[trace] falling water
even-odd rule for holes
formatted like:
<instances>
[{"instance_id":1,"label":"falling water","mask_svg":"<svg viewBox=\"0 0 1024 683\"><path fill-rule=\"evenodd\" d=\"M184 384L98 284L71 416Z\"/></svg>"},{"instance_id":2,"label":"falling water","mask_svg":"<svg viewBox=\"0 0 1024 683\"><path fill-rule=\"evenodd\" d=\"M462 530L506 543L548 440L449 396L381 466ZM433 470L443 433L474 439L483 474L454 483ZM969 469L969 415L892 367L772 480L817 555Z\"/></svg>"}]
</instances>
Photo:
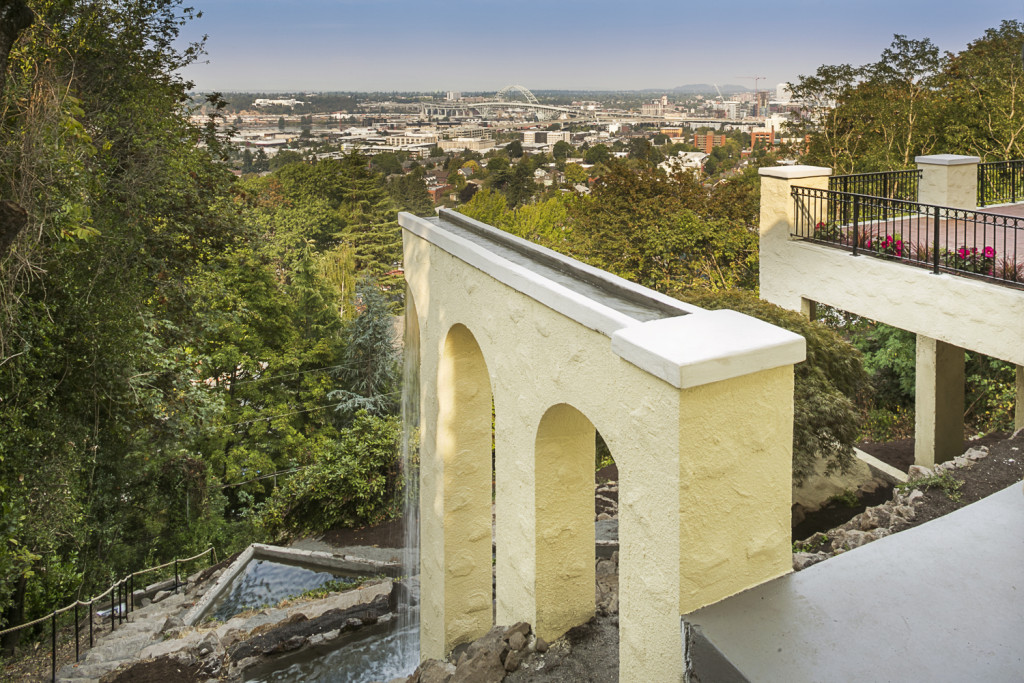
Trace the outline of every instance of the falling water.
<instances>
[{"instance_id":1,"label":"falling water","mask_svg":"<svg viewBox=\"0 0 1024 683\"><path fill-rule=\"evenodd\" d=\"M419 663L419 552L420 548L419 527L419 439L420 393L419 372L420 366L419 331L415 305L411 293L407 291L404 333L402 400L402 471L405 482L405 499L404 504L405 538L402 562L406 589L402 593L403 598L399 608L398 620L400 637L398 644L401 661L406 663L410 674Z\"/></svg>"}]
</instances>

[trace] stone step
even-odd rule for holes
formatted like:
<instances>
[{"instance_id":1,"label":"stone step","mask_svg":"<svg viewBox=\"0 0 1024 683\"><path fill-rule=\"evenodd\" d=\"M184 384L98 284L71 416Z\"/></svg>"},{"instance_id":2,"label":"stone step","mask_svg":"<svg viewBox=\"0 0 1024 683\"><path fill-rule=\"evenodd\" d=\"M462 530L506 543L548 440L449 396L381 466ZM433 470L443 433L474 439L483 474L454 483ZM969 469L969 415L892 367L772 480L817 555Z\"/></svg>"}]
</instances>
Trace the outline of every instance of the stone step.
<instances>
[{"instance_id":1,"label":"stone step","mask_svg":"<svg viewBox=\"0 0 1024 683\"><path fill-rule=\"evenodd\" d=\"M57 680L72 680L76 681L91 680L97 680L102 676L115 668L120 663L92 663L80 662L77 666L73 665L69 665L62 668L57 672Z\"/></svg>"},{"instance_id":2,"label":"stone step","mask_svg":"<svg viewBox=\"0 0 1024 683\"><path fill-rule=\"evenodd\" d=\"M104 662L128 658L140 651L153 640L150 634L145 634L121 638L106 638L87 652L86 657L86 662Z\"/></svg>"}]
</instances>

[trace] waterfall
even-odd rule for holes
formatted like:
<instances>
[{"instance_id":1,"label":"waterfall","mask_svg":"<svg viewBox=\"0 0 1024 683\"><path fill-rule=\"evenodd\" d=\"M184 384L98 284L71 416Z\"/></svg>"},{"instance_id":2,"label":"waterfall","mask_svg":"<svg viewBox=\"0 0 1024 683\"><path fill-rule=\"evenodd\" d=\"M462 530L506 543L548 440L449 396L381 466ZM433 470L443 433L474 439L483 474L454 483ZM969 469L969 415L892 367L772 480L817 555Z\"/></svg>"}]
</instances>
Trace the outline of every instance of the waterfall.
<instances>
[{"instance_id":1,"label":"waterfall","mask_svg":"<svg viewBox=\"0 0 1024 683\"><path fill-rule=\"evenodd\" d=\"M406 590L402 592L403 600L399 607L398 622L400 660L405 663L410 674L419 663L419 505L419 442L420 394L419 371L420 367L419 332L415 306L410 294L407 290L404 332L402 399L402 473L405 482L404 523L405 540L402 561Z\"/></svg>"}]
</instances>

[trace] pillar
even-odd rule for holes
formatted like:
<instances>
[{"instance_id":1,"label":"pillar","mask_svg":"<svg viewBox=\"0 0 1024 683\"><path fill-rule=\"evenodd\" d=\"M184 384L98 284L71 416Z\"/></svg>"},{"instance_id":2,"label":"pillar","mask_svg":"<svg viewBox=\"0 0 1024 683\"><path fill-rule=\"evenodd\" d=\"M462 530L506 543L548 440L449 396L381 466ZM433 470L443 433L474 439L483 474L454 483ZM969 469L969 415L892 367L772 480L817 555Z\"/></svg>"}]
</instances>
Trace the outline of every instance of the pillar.
<instances>
[{"instance_id":1,"label":"pillar","mask_svg":"<svg viewBox=\"0 0 1024 683\"><path fill-rule=\"evenodd\" d=\"M964 435L964 408L965 358L963 348L918 334L917 338L915 398L915 464L927 467L949 460L963 453Z\"/></svg>"},{"instance_id":2,"label":"pillar","mask_svg":"<svg viewBox=\"0 0 1024 683\"><path fill-rule=\"evenodd\" d=\"M815 301L805 298L801 298L801 312L804 317L811 321L817 320L817 304Z\"/></svg>"},{"instance_id":3,"label":"pillar","mask_svg":"<svg viewBox=\"0 0 1024 683\"><path fill-rule=\"evenodd\" d=\"M1024 366L1017 365L1016 368L1015 417L1014 424L1014 432L1024 429Z\"/></svg>"},{"instance_id":4,"label":"pillar","mask_svg":"<svg viewBox=\"0 0 1024 683\"><path fill-rule=\"evenodd\" d=\"M827 190L831 168L798 165L763 168L759 169L761 180L760 234L759 245L760 297L790 310L803 310L803 301L792 293L790 279L785 266L788 255L786 247L795 229L797 206L792 195L792 187L797 186Z\"/></svg>"},{"instance_id":5,"label":"pillar","mask_svg":"<svg viewBox=\"0 0 1024 683\"><path fill-rule=\"evenodd\" d=\"M915 162L922 173L918 193L918 201L925 204L944 206L963 209L977 209L977 168L980 157L944 154L942 155L915 156Z\"/></svg>"}]
</instances>

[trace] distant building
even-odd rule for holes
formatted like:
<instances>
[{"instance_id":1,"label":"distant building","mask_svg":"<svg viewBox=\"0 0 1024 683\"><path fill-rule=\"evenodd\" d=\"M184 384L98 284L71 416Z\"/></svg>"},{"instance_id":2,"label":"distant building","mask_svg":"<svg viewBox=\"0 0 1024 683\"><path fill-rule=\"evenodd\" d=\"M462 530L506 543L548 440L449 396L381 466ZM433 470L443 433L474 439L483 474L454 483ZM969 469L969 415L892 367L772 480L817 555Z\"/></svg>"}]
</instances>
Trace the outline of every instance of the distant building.
<instances>
[{"instance_id":1,"label":"distant building","mask_svg":"<svg viewBox=\"0 0 1024 683\"><path fill-rule=\"evenodd\" d=\"M659 132L669 138L681 138L684 134L684 128L661 128Z\"/></svg>"},{"instance_id":2,"label":"distant building","mask_svg":"<svg viewBox=\"0 0 1024 683\"><path fill-rule=\"evenodd\" d=\"M428 144L432 145L438 143L438 138L437 134L420 132L402 132L388 135L386 139L386 144L393 146L415 145Z\"/></svg>"},{"instance_id":3,"label":"distant building","mask_svg":"<svg viewBox=\"0 0 1024 683\"><path fill-rule=\"evenodd\" d=\"M447 91L445 95L445 101L458 101L462 99L461 93L457 91Z\"/></svg>"},{"instance_id":4,"label":"distant building","mask_svg":"<svg viewBox=\"0 0 1024 683\"><path fill-rule=\"evenodd\" d=\"M693 136L693 145L699 150L709 155L714 147L724 146L726 142L726 135L715 135L711 133L704 134L696 132Z\"/></svg>"},{"instance_id":5,"label":"distant building","mask_svg":"<svg viewBox=\"0 0 1024 683\"><path fill-rule=\"evenodd\" d=\"M680 152L675 156L670 156L658 166L669 175L688 169L695 170L699 170L703 169L704 161L708 158L709 154L702 152Z\"/></svg>"},{"instance_id":6,"label":"distant building","mask_svg":"<svg viewBox=\"0 0 1024 683\"><path fill-rule=\"evenodd\" d=\"M792 94L788 83L779 83L776 88L776 100L782 103L789 103L792 99Z\"/></svg>"},{"instance_id":7,"label":"distant building","mask_svg":"<svg viewBox=\"0 0 1024 683\"><path fill-rule=\"evenodd\" d=\"M560 141L570 142L572 134L568 131L549 131L527 130L522 132L522 142L525 144L543 144L552 145Z\"/></svg>"},{"instance_id":8,"label":"distant building","mask_svg":"<svg viewBox=\"0 0 1024 683\"><path fill-rule=\"evenodd\" d=\"M459 151L466 149L474 151L485 151L493 148L495 144L493 140L484 138L476 138L458 137L445 140L441 140L437 143L440 148L446 151L452 150Z\"/></svg>"},{"instance_id":9,"label":"distant building","mask_svg":"<svg viewBox=\"0 0 1024 683\"><path fill-rule=\"evenodd\" d=\"M751 131L751 150L759 144L764 144L770 146L774 146L775 142L775 131L774 127L766 129L756 129Z\"/></svg>"},{"instance_id":10,"label":"distant building","mask_svg":"<svg viewBox=\"0 0 1024 683\"><path fill-rule=\"evenodd\" d=\"M662 100L653 100L649 102L641 104L641 114L644 116L657 116L659 117L664 115L665 105Z\"/></svg>"},{"instance_id":11,"label":"distant building","mask_svg":"<svg viewBox=\"0 0 1024 683\"><path fill-rule=\"evenodd\" d=\"M303 104L306 104L306 102L293 99L271 99L259 98L254 100L253 106L257 107L278 106L287 106L292 107Z\"/></svg>"}]
</instances>

